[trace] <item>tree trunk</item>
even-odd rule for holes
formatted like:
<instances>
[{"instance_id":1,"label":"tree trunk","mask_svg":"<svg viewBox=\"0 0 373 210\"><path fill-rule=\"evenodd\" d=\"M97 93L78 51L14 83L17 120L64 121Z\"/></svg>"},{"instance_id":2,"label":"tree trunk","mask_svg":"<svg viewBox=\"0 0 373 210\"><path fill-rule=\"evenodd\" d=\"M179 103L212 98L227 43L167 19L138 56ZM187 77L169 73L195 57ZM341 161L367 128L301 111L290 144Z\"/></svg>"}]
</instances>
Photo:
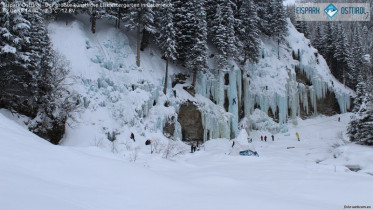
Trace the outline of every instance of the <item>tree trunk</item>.
<instances>
[{"instance_id":1,"label":"tree trunk","mask_svg":"<svg viewBox=\"0 0 373 210\"><path fill-rule=\"evenodd\" d=\"M193 71L193 78L192 85L195 92L196 82L197 71L195 68Z\"/></svg>"},{"instance_id":2,"label":"tree trunk","mask_svg":"<svg viewBox=\"0 0 373 210\"><path fill-rule=\"evenodd\" d=\"M280 59L280 39L278 39L278 59Z\"/></svg>"},{"instance_id":3,"label":"tree trunk","mask_svg":"<svg viewBox=\"0 0 373 210\"><path fill-rule=\"evenodd\" d=\"M117 22L116 27L117 25L117 29L120 29L121 15L119 7L118 10Z\"/></svg>"},{"instance_id":4,"label":"tree trunk","mask_svg":"<svg viewBox=\"0 0 373 210\"><path fill-rule=\"evenodd\" d=\"M68 24L68 14L65 14L65 21L67 27Z\"/></svg>"},{"instance_id":5,"label":"tree trunk","mask_svg":"<svg viewBox=\"0 0 373 210\"><path fill-rule=\"evenodd\" d=\"M144 29L142 35L141 47L140 50L143 51L144 51L144 49L148 46L150 37L150 34L151 36L150 32Z\"/></svg>"},{"instance_id":6,"label":"tree trunk","mask_svg":"<svg viewBox=\"0 0 373 210\"><path fill-rule=\"evenodd\" d=\"M137 52L136 63L139 68L140 66L140 23L138 23L137 30Z\"/></svg>"},{"instance_id":7,"label":"tree trunk","mask_svg":"<svg viewBox=\"0 0 373 210\"><path fill-rule=\"evenodd\" d=\"M166 71L165 78L164 91L163 91L166 96L167 89L168 77L168 60L166 57Z\"/></svg>"},{"instance_id":8,"label":"tree trunk","mask_svg":"<svg viewBox=\"0 0 373 210\"><path fill-rule=\"evenodd\" d=\"M91 30L93 34L96 32L96 15L94 12L91 16Z\"/></svg>"}]
</instances>

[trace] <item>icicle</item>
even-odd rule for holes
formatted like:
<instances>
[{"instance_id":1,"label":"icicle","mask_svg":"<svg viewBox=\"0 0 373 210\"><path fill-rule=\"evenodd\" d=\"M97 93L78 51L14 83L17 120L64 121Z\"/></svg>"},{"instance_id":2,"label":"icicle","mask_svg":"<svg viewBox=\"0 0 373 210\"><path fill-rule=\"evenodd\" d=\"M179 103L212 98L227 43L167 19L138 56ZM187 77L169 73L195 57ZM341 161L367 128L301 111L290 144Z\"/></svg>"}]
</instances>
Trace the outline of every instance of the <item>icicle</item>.
<instances>
[{"instance_id":1,"label":"icicle","mask_svg":"<svg viewBox=\"0 0 373 210\"><path fill-rule=\"evenodd\" d=\"M224 99L225 101L224 94L224 75L222 71L219 71L218 76L218 84L216 86L216 91L215 100L216 100L218 105L222 107L224 107Z\"/></svg>"},{"instance_id":2,"label":"icicle","mask_svg":"<svg viewBox=\"0 0 373 210\"><path fill-rule=\"evenodd\" d=\"M241 76L241 72L240 70L236 70L236 80L238 96L237 98L239 103L240 101L241 103L242 89L242 83Z\"/></svg>"},{"instance_id":3,"label":"icicle","mask_svg":"<svg viewBox=\"0 0 373 210\"><path fill-rule=\"evenodd\" d=\"M277 96L277 102L279 110L279 123L281 124L286 123L287 115L288 111L288 107L287 102L288 102L288 98L287 94L283 96L276 94Z\"/></svg>"},{"instance_id":4,"label":"icicle","mask_svg":"<svg viewBox=\"0 0 373 210\"><path fill-rule=\"evenodd\" d=\"M316 94L314 88L314 86L310 86L309 88L310 94L310 98L311 104L313 108L314 115L317 115L317 103Z\"/></svg>"},{"instance_id":5,"label":"icicle","mask_svg":"<svg viewBox=\"0 0 373 210\"><path fill-rule=\"evenodd\" d=\"M175 120L174 125L175 123L174 138L176 140L182 140L182 130L181 125L178 121L176 117ZM176 116L177 118L177 115Z\"/></svg>"},{"instance_id":6,"label":"icicle","mask_svg":"<svg viewBox=\"0 0 373 210\"><path fill-rule=\"evenodd\" d=\"M336 94L336 97L340 108L340 112L342 113L346 113L347 111L350 107L350 96L344 93L342 94Z\"/></svg>"}]
</instances>

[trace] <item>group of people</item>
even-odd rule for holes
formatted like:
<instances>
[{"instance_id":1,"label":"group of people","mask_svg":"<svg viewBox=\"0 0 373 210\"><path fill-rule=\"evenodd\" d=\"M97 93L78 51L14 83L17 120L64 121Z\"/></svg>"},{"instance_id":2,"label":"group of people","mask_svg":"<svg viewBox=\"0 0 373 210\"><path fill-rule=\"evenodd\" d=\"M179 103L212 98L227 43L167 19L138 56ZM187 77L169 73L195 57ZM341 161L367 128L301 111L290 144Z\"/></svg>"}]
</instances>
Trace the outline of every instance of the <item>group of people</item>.
<instances>
[{"instance_id":1,"label":"group of people","mask_svg":"<svg viewBox=\"0 0 373 210\"><path fill-rule=\"evenodd\" d=\"M264 138L265 143L267 140L267 136L263 136L265 137L261 136L261 140L262 142ZM271 135L272 141L274 141L274 135Z\"/></svg>"}]
</instances>

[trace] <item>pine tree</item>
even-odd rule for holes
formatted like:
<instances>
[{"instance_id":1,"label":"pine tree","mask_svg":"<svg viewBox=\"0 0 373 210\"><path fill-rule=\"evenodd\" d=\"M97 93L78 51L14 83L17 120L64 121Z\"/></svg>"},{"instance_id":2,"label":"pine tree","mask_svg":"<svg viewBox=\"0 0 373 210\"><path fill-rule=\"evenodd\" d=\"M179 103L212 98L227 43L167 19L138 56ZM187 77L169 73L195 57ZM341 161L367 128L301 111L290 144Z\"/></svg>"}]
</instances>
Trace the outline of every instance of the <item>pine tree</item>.
<instances>
[{"instance_id":1,"label":"pine tree","mask_svg":"<svg viewBox=\"0 0 373 210\"><path fill-rule=\"evenodd\" d=\"M96 33L96 24L97 20L101 18L106 15L106 11L105 8L101 7L90 7L88 10L88 14L90 15L91 27L91 29L92 33ZM90 0L89 3L91 3L95 5L98 5L104 1L101 0Z\"/></svg>"},{"instance_id":2,"label":"pine tree","mask_svg":"<svg viewBox=\"0 0 373 210\"><path fill-rule=\"evenodd\" d=\"M342 24L339 24L336 29L335 39L333 43L334 47L333 48L333 70L334 76L345 84L350 84L350 82L349 82L352 78L351 71L353 70L351 60L350 49L348 41L343 27Z\"/></svg>"},{"instance_id":3,"label":"pine tree","mask_svg":"<svg viewBox=\"0 0 373 210\"><path fill-rule=\"evenodd\" d=\"M333 72L333 65L332 67L333 61L333 57L335 50L335 45L334 43L336 35L335 30L333 23L329 22L325 25L324 34L324 35L322 39L322 46L324 46L320 52L325 59L327 63L333 74L334 75L336 74L334 73Z\"/></svg>"},{"instance_id":4,"label":"pine tree","mask_svg":"<svg viewBox=\"0 0 373 210\"><path fill-rule=\"evenodd\" d=\"M168 66L169 60L173 60L172 61L176 60L177 56L176 48L176 34L173 22L173 8L171 7L166 7L158 14L162 17L160 17L158 23L160 34L158 38L158 42L160 46L164 59L165 57L166 63L166 67L165 80L164 89L163 91L165 95L167 90L168 76ZM170 3L169 1L165 1L165 3Z\"/></svg>"},{"instance_id":5,"label":"pine tree","mask_svg":"<svg viewBox=\"0 0 373 210\"><path fill-rule=\"evenodd\" d=\"M259 29L263 35L271 36L271 29L269 25L269 24L271 20L269 15L268 6L269 5L271 0L254 0L254 4L257 11L258 21L258 25Z\"/></svg>"},{"instance_id":6,"label":"pine tree","mask_svg":"<svg viewBox=\"0 0 373 210\"><path fill-rule=\"evenodd\" d=\"M9 13L5 10L1 2L0 19L1 24L0 33L1 34L0 41L0 78L1 88L0 107L10 109L33 118L37 116L36 125L29 124L31 130L37 134L49 140L53 143L57 143L63 136L67 116L76 108L76 94L69 92L61 85L68 73L61 73L61 69L65 69L65 67L58 66L56 62L60 60L52 50L47 31L47 26L42 16L42 12L39 10L35 12L24 12L19 8L13 12ZM75 97L73 101L69 99L73 97Z\"/></svg>"},{"instance_id":7,"label":"pine tree","mask_svg":"<svg viewBox=\"0 0 373 210\"><path fill-rule=\"evenodd\" d=\"M296 29L301 33L303 33L305 37L309 39L310 37L309 27L308 26L306 22L304 21L297 21L295 25Z\"/></svg>"},{"instance_id":8,"label":"pine tree","mask_svg":"<svg viewBox=\"0 0 373 210\"><path fill-rule=\"evenodd\" d=\"M30 68L30 51L28 47L30 43L30 32L31 24L25 17L23 8L12 8L16 10L10 12L6 11L3 3L2 6L1 11L4 15L0 20L5 23L1 27L1 31L2 39L0 56L1 60L0 71L0 82L2 85L1 96L1 106L7 108L16 110L24 114L33 115L36 113L35 100L33 87L35 83L35 74L34 69ZM21 1L15 1L14 4L21 4Z\"/></svg>"},{"instance_id":9,"label":"pine tree","mask_svg":"<svg viewBox=\"0 0 373 210\"><path fill-rule=\"evenodd\" d=\"M177 48L178 60L185 65L188 60L189 51L193 47L193 43L194 43L193 39L195 32L195 15L193 11L194 4L193 6L194 1L174 0L174 24L176 32L176 37L178 49Z\"/></svg>"},{"instance_id":10,"label":"pine tree","mask_svg":"<svg viewBox=\"0 0 373 210\"><path fill-rule=\"evenodd\" d=\"M372 83L371 79L363 79L360 73L359 78L359 82L356 88L356 96L354 100L354 107L353 111L354 113L351 118L348 129L348 133L351 141L369 145L373 145L373 107L372 94L371 92L367 92L366 87L366 82ZM372 77L367 77L370 78Z\"/></svg>"},{"instance_id":11,"label":"pine tree","mask_svg":"<svg viewBox=\"0 0 373 210\"><path fill-rule=\"evenodd\" d=\"M115 25L118 30L121 26L121 22L125 20L126 20L127 17L129 13L129 8L125 7L112 7L114 8L109 8L107 13L105 17L115 20ZM128 3L127 0L114 0L113 3L122 4Z\"/></svg>"},{"instance_id":12,"label":"pine tree","mask_svg":"<svg viewBox=\"0 0 373 210\"><path fill-rule=\"evenodd\" d=\"M232 7L234 7L234 3L229 0L222 0L216 3L216 11L213 21L211 29L211 33L212 41L216 47L218 51L218 60L219 68L223 68L227 65L228 57L235 57L237 50L235 40L236 42L234 26L235 24L235 20Z\"/></svg>"},{"instance_id":13,"label":"pine tree","mask_svg":"<svg viewBox=\"0 0 373 210\"><path fill-rule=\"evenodd\" d=\"M194 21L195 19L195 31L193 43L193 47L190 49L190 53L189 60L187 64L193 71L193 76L192 85L195 91L196 83L197 71L205 71L207 68L207 30L206 13L204 5L206 1L202 0L195 0L193 9L195 16Z\"/></svg>"},{"instance_id":14,"label":"pine tree","mask_svg":"<svg viewBox=\"0 0 373 210\"><path fill-rule=\"evenodd\" d=\"M267 13L268 31L272 31L268 34L277 42L278 46L278 57L280 57L280 46L279 48L280 43L284 41L287 31L287 23L286 19L285 10L283 6L283 0L270 0L270 1L267 8Z\"/></svg>"},{"instance_id":15,"label":"pine tree","mask_svg":"<svg viewBox=\"0 0 373 210\"><path fill-rule=\"evenodd\" d=\"M320 54L323 54L324 50L324 45L322 43L322 39L323 35L322 37L321 26L319 22L318 22L316 26L315 32L315 36L314 37L312 40L312 42L313 46L317 49Z\"/></svg>"},{"instance_id":16,"label":"pine tree","mask_svg":"<svg viewBox=\"0 0 373 210\"><path fill-rule=\"evenodd\" d=\"M127 20L128 24L126 26L132 29L136 28L136 36L137 50L136 63L139 68L140 66L140 61L141 37L141 33L143 36L143 41L144 43L144 39L148 39L150 35L150 34L154 34L156 31L154 25L154 12L152 8L150 7L144 6L140 6L142 7L136 7L130 8L129 13ZM149 3L151 3L151 0L142 0L138 2L138 3L142 5ZM141 32L142 29L142 34Z\"/></svg>"},{"instance_id":17,"label":"pine tree","mask_svg":"<svg viewBox=\"0 0 373 210\"><path fill-rule=\"evenodd\" d=\"M365 62L364 57L365 54L360 31L359 30L360 26L359 24L353 28L352 41L351 47L352 47L351 51L352 63L353 68L351 72L351 87L355 87L358 81L357 79L358 75L359 72L363 70L366 64L366 60Z\"/></svg>"},{"instance_id":18,"label":"pine tree","mask_svg":"<svg viewBox=\"0 0 373 210\"><path fill-rule=\"evenodd\" d=\"M8 99L10 95L8 88L10 86L10 82L13 81L12 71L10 66L12 65L12 61L16 56L16 49L13 45L13 40L12 42L14 36L11 32L10 21L10 14L8 10L5 6L6 3L10 3L7 1L2 1L0 4L0 106L5 108Z\"/></svg>"},{"instance_id":19,"label":"pine tree","mask_svg":"<svg viewBox=\"0 0 373 210\"><path fill-rule=\"evenodd\" d=\"M108 12L107 8L102 7L98 6L105 1L102 0L70 0L67 2L74 4L90 4L94 6L84 7L75 8L77 13L88 14L90 17L91 27L91 31L92 33L96 33L96 24L97 20L107 16L108 15L107 11ZM61 3L61 0L59 0L57 1Z\"/></svg>"},{"instance_id":20,"label":"pine tree","mask_svg":"<svg viewBox=\"0 0 373 210\"><path fill-rule=\"evenodd\" d=\"M259 36L260 32L258 26L258 20L257 13L252 0L244 1L240 8L238 17L241 23L241 30L237 31L238 36L241 44L241 51L244 56L243 65L247 59L251 62L257 62L260 50L259 51L260 45L260 40Z\"/></svg>"}]
</instances>

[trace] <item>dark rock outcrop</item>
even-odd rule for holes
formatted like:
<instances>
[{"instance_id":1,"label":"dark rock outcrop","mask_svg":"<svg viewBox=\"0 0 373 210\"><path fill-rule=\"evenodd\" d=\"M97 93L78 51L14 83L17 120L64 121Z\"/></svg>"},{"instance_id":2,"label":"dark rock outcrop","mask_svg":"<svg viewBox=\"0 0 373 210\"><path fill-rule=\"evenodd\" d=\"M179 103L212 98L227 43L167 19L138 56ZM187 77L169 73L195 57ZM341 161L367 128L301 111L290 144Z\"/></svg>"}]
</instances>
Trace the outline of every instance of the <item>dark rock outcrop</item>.
<instances>
[{"instance_id":1,"label":"dark rock outcrop","mask_svg":"<svg viewBox=\"0 0 373 210\"><path fill-rule=\"evenodd\" d=\"M334 93L327 91L325 98L318 100L317 101L317 112L320 114L327 115L325 116L330 116L341 113L340 112L340 110L338 102Z\"/></svg>"},{"instance_id":2,"label":"dark rock outcrop","mask_svg":"<svg viewBox=\"0 0 373 210\"><path fill-rule=\"evenodd\" d=\"M166 137L171 138L173 137L175 129L175 123L174 121L175 117L173 116L172 115L171 119L170 119L166 122L164 127L163 128L163 133Z\"/></svg>"},{"instance_id":3,"label":"dark rock outcrop","mask_svg":"<svg viewBox=\"0 0 373 210\"><path fill-rule=\"evenodd\" d=\"M183 141L187 141L202 140L203 138L203 132L202 119L201 112L199 111L197 105L190 101L186 101L188 102L183 103L180 107L178 115L178 121L181 125L182 131L182 137Z\"/></svg>"}]
</instances>

